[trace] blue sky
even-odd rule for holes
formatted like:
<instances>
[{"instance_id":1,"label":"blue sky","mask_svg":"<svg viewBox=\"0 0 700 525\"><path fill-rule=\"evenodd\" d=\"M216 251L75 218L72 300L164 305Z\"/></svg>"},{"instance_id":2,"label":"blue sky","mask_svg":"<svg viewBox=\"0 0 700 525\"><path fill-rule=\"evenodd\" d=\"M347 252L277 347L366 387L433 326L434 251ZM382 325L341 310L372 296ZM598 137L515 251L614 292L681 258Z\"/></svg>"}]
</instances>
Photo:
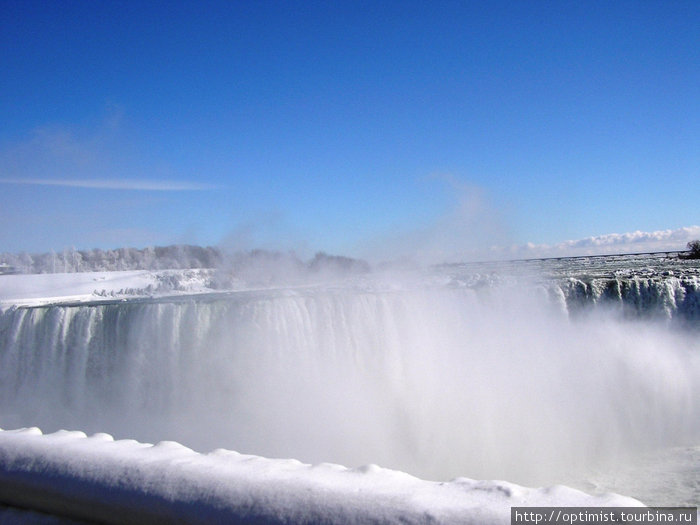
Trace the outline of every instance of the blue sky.
<instances>
[{"instance_id":1,"label":"blue sky","mask_svg":"<svg viewBox=\"0 0 700 525\"><path fill-rule=\"evenodd\" d=\"M40 251L190 243L332 252L353 255L482 254L491 246L569 246L582 239L630 239L631 231L671 239L680 250L700 222L700 8L698 1L366 2L164 2L0 1L0 251Z\"/></svg>"}]
</instances>

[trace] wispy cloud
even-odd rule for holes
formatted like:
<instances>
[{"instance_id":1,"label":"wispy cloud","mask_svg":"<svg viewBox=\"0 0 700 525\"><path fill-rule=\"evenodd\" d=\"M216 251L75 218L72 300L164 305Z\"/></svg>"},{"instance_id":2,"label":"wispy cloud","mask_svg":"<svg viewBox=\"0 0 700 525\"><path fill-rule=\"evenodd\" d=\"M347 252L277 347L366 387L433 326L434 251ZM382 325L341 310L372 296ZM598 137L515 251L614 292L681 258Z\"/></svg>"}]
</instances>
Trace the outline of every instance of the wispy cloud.
<instances>
[{"instance_id":1,"label":"wispy cloud","mask_svg":"<svg viewBox=\"0 0 700 525\"><path fill-rule=\"evenodd\" d=\"M91 247L139 246L169 243L180 238L184 231L197 229L205 223L208 203L216 197L215 192L228 191L229 187L218 179L205 179L201 174L211 172L196 159L172 163L137 130L132 128L122 112L109 110L106 116L77 124L55 123L38 127L13 140L0 140L0 224L22 224L22 228L0 228L0 245L7 251L44 251L68 246Z\"/></svg>"},{"instance_id":2,"label":"wispy cloud","mask_svg":"<svg viewBox=\"0 0 700 525\"><path fill-rule=\"evenodd\" d=\"M0 184L68 187L101 190L122 190L168 192L201 191L216 189L215 185L196 181L196 173L189 169L177 169L147 154L134 143L128 128L122 125L122 111L110 111L103 120L81 128L64 125L49 125L36 128L25 139L0 145Z\"/></svg>"},{"instance_id":3,"label":"wispy cloud","mask_svg":"<svg viewBox=\"0 0 700 525\"><path fill-rule=\"evenodd\" d=\"M0 184L13 184L68 187L107 190L161 191L202 191L216 189L215 185L169 180L147 180L125 179L118 180L98 179L73 179L69 180L51 179L32 179L0 178Z\"/></svg>"}]
</instances>

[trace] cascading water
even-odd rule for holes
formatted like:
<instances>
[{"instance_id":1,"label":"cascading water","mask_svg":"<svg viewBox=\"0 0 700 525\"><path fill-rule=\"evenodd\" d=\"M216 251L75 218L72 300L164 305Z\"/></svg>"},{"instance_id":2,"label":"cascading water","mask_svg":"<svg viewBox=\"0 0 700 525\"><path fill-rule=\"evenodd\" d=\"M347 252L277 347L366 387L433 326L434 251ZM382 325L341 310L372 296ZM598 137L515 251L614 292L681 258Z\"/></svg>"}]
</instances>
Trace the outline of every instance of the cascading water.
<instances>
[{"instance_id":1,"label":"cascading water","mask_svg":"<svg viewBox=\"0 0 700 525\"><path fill-rule=\"evenodd\" d=\"M461 286L450 283L391 286L353 284L231 293L179 299L161 299L9 309L0 315L0 421L3 428L38 425L45 431L70 428L153 441L171 439L203 451L219 447L275 457L291 457L311 462L331 461L351 465L376 463L437 480L460 476L507 479L524 484L550 484L570 480L595 465L609 465L644 451L700 443L700 344L697 339L698 286L660 282L675 300L661 304L664 315L638 318L611 315L601 296L636 309L631 284L612 294L608 286L581 294L574 280L553 286ZM598 305L587 315L569 315L588 303Z\"/></svg>"}]
</instances>

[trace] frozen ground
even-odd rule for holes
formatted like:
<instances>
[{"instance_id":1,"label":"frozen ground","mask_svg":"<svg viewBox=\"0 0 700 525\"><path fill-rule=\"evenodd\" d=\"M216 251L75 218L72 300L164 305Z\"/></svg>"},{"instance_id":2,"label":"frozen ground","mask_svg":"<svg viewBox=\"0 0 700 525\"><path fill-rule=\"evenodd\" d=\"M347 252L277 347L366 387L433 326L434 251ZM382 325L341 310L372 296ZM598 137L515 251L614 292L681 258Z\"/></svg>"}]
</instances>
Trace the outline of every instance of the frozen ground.
<instances>
[{"instance_id":1,"label":"frozen ground","mask_svg":"<svg viewBox=\"0 0 700 525\"><path fill-rule=\"evenodd\" d=\"M15 305L32 306L62 302L86 302L107 299L131 298L178 293L195 293L211 291L208 286L213 271L206 269L195 269L191 270L169 270L149 271L145 270L101 272L26 274L0 275L0 308Z\"/></svg>"}]
</instances>

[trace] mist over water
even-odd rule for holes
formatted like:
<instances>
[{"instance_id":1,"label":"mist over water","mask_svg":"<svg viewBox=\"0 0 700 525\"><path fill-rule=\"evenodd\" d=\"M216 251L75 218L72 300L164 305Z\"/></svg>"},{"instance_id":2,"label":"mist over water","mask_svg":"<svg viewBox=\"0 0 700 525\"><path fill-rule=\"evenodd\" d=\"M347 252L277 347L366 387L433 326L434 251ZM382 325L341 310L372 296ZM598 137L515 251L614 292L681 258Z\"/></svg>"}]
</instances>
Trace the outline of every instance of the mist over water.
<instances>
[{"instance_id":1,"label":"mist over water","mask_svg":"<svg viewBox=\"0 0 700 525\"><path fill-rule=\"evenodd\" d=\"M39 426L45 431L68 428L151 441L176 440L200 451L223 448L274 457L292 457L308 462L335 462L351 466L375 463L440 481L459 476L484 479L504 479L528 485L554 484L584 477L592 468L611 469L648 451L700 444L700 348L694 311L684 312L691 322L678 323L666 316L628 316L616 307L599 304L580 315L574 307L572 287L547 288L523 276L511 282L457 285L442 272L426 275L361 275L346 280L205 296L7 310L0 316L0 427Z\"/></svg>"}]
</instances>

